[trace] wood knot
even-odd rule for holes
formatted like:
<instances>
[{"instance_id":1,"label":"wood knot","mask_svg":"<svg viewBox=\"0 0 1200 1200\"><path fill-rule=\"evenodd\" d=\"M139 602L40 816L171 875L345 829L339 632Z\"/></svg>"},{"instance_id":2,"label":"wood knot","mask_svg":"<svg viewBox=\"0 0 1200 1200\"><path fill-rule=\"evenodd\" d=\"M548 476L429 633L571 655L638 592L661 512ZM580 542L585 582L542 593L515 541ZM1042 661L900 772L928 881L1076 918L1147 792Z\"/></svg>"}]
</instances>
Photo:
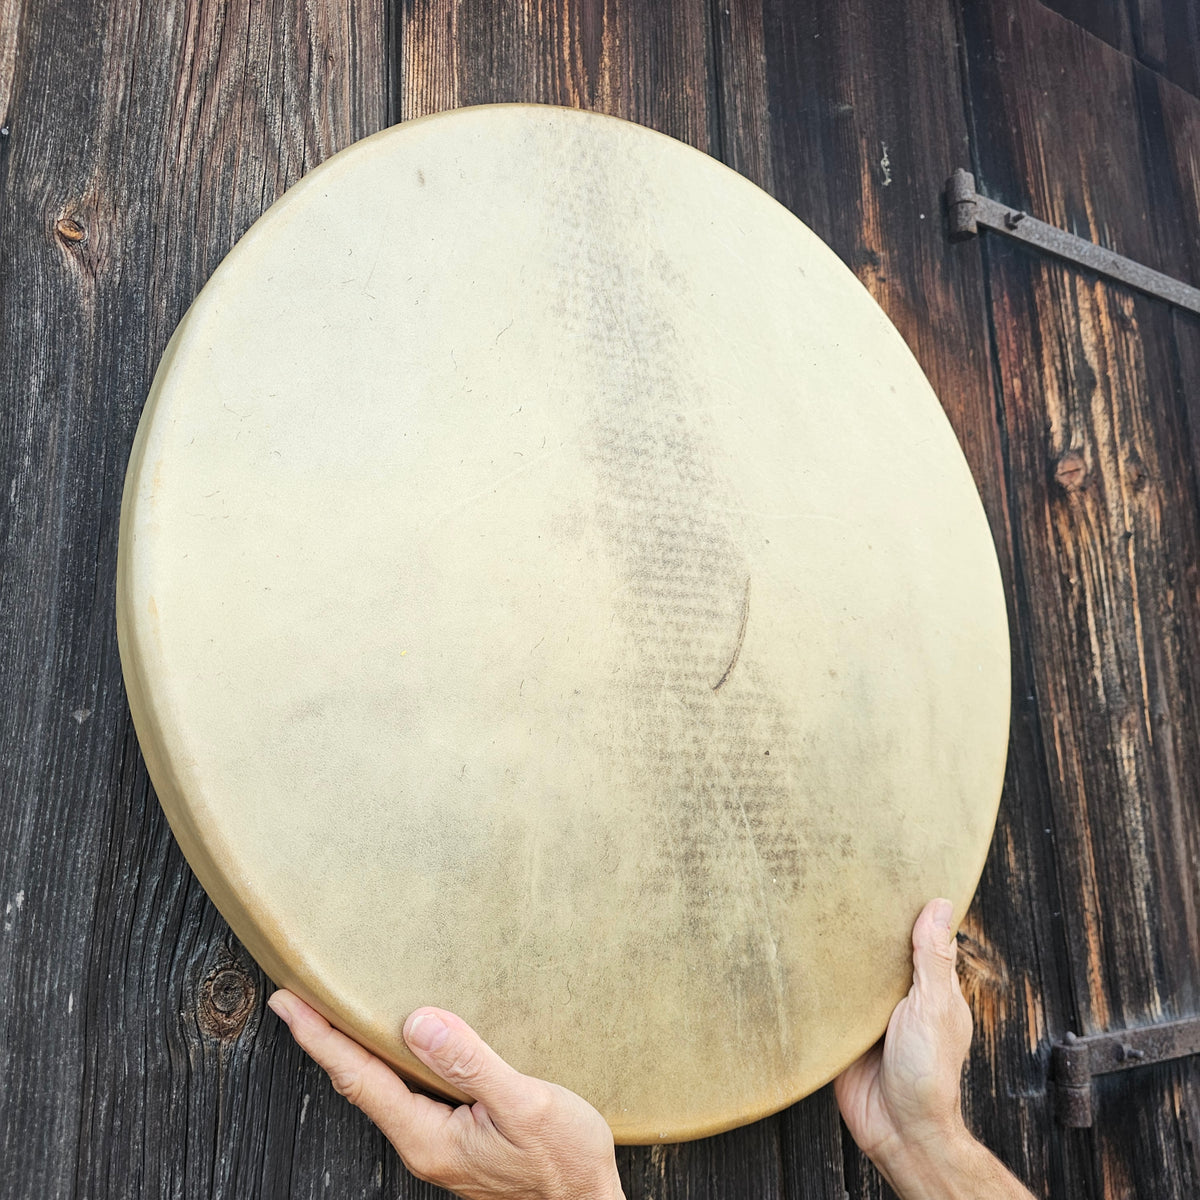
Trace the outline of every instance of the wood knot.
<instances>
[{"instance_id":1,"label":"wood knot","mask_svg":"<svg viewBox=\"0 0 1200 1200\"><path fill-rule=\"evenodd\" d=\"M86 241L87 231L72 217L62 217L56 222L55 230L59 240L69 245L75 245Z\"/></svg>"},{"instance_id":2,"label":"wood knot","mask_svg":"<svg viewBox=\"0 0 1200 1200\"><path fill-rule=\"evenodd\" d=\"M870 246L860 245L853 251L850 265L860 281L868 282L872 280L882 282L886 281L886 276L883 257L879 251Z\"/></svg>"},{"instance_id":3,"label":"wood knot","mask_svg":"<svg viewBox=\"0 0 1200 1200\"><path fill-rule=\"evenodd\" d=\"M1083 454L1077 450L1070 450L1061 456L1056 465L1054 475L1055 480L1063 490L1069 493L1076 492L1084 488L1088 480L1088 468Z\"/></svg>"},{"instance_id":4,"label":"wood knot","mask_svg":"<svg viewBox=\"0 0 1200 1200\"><path fill-rule=\"evenodd\" d=\"M247 972L236 966L225 965L217 968L206 977L202 984L198 1003L197 1020L202 1034L219 1040L231 1040L239 1035L254 1008L257 990L254 980Z\"/></svg>"}]
</instances>

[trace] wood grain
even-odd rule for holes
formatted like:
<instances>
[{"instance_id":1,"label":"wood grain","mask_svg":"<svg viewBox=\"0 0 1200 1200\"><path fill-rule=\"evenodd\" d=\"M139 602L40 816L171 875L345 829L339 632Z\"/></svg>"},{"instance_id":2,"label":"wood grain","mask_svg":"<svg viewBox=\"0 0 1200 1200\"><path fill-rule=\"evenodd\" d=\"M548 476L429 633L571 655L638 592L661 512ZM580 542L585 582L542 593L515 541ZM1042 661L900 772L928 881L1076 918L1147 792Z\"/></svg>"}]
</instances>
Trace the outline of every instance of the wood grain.
<instances>
[{"instance_id":1,"label":"wood grain","mask_svg":"<svg viewBox=\"0 0 1200 1200\"><path fill-rule=\"evenodd\" d=\"M1147 72L1137 74L1142 128L1146 142L1162 149L1149 159L1147 192L1156 224L1163 230L1163 238L1175 248L1171 269L1180 278L1193 283L1200 278L1200 99ZM1200 365L1200 317L1178 310L1172 316L1175 349L1179 358L1173 387L1182 405L1183 426L1190 449L1193 480L1200 479L1200 390L1195 383Z\"/></svg>"},{"instance_id":2,"label":"wood grain","mask_svg":"<svg viewBox=\"0 0 1200 1200\"><path fill-rule=\"evenodd\" d=\"M1195 1011L1197 985L1196 797L1200 792L1195 709L1197 507L1172 316L1165 306L998 241L988 241L987 255L1017 544L1028 592L1034 690L1051 780L1051 817L1065 932L1072 1017L1082 1033L1146 1023L1180 1011ZM967 10L975 108L995 113L994 135L980 151L979 174L988 193L1165 270L1179 270L1174 244L1153 211L1144 173L1117 167L1168 151L1162 138L1147 139L1136 65L1033 3L1010 19L987 21L978 9ZM1172 1119L1141 1127L1115 1117L1065 1142L1091 1158L1092 1186L1101 1194L1186 1194L1197 1186L1200 1163L1179 1127L1195 1121L1194 1060L1156 1069L1181 1100ZM1093 101L1083 112L1054 83L1063 77L1091 84ZM1119 1093L1111 1081L1100 1090L1107 1099ZM1158 1164L1155 1183L1146 1178L1147 1163ZM1143 1097L1148 1076L1130 1084Z\"/></svg>"},{"instance_id":3,"label":"wood grain","mask_svg":"<svg viewBox=\"0 0 1200 1200\"><path fill-rule=\"evenodd\" d=\"M181 860L147 783L125 707L112 620L116 524L125 457L156 360L179 315L232 243L274 198L311 165L384 121L382 14L375 7L224 4L91 6L9 3L4 9L0 89L8 135L0 147L0 317L7 349L0 363L4 434L2 612L4 805L0 806L0 867L6 911L0 947L0 1035L6 1047L0 1114L6 1194L26 1196L238 1196L318 1193L325 1171L343 1194L379 1194L374 1165L384 1160L380 1135L335 1104L311 1067L261 1020L265 981L235 945ZM318 1151L298 1135L297 1117L308 1093L307 1128L335 1119L337 1130ZM228 963L223 1001L233 1015L215 1006L208 979Z\"/></svg>"},{"instance_id":4,"label":"wood grain","mask_svg":"<svg viewBox=\"0 0 1200 1200\"><path fill-rule=\"evenodd\" d=\"M504 102L550 103L595 110L642 123L703 149L709 149L710 79L708 57L708 11L704 0L670 0L651 6L624 3L617 0L531 0L499 8L485 0L437 0L433 3L404 3L402 13L399 114L404 119L463 105Z\"/></svg>"},{"instance_id":5,"label":"wood grain","mask_svg":"<svg viewBox=\"0 0 1200 1200\"><path fill-rule=\"evenodd\" d=\"M12 1196L430 1196L262 1011L266 982L233 941L181 860L149 789L125 709L111 618L117 504L127 450L153 368L175 322L231 243L287 185L331 152L390 121L457 104L519 99L578 105L636 119L714 153L766 186L832 244L891 314L939 392L980 485L1004 569L1015 646L1011 765L994 848L960 941L978 1038L963 1092L970 1121L1037 1190L1067 1198L1184 1197L1199 1193L1200 1072L1194 1059L1101 1080L1092 1132L1055 1127L1046 1082L1050 1042L1071 1026L1085 1031L1200 1011L1196 971L1200 590L1200 322L1002 243L947 245L937 195L951 168L973 166L986 192L1196 284L1200 279L1196 5L1051 3L1089 31L1035 3L693 0L641 6L624 0L399 0L325 0L94 6L0 1L0 175L0 496L0 710L0 803L1 1009L0 1165ZM887 1191L844 1135L827 1089L778 1118L696 1145L622 1153L630 1197L877 1197Z\"/></svg>"},{"instance_id":6,"label":"wood grain","mask_svg":"<svg viewBox=\"0 0 1200 1200\"><path fill-rule=\"evenodd\" d=\"M1200 6L1193 0L1045 0L1046 6L1112 46L1157 72L1164 78L1196 95L1200 95Z\"/></svg>"}]
</instances>

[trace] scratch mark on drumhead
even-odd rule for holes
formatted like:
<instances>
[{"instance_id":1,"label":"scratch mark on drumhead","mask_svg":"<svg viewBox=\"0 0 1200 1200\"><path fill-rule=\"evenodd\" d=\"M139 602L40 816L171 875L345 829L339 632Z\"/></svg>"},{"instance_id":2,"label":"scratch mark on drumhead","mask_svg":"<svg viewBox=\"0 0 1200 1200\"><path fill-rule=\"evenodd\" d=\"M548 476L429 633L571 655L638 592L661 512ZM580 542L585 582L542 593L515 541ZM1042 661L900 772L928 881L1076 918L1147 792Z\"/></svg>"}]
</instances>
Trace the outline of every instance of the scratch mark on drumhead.
<instances>
[{"instance_id":1,"label":"scratch mark on drumhead","mask_svg":"<svg viewBox=\"0 0 1200 1200\"><path fill-rule=\"evenodd\" d=\"M739 628L733 653L725 670L718 681L713 685L712 689L715 693L725 684L737 663L744 643L748 620L751 584L751 580L748 575L746 582Z\"/></svg>"},{"instance_id":2,"label":"scratch mark on drumhead","mask_svg":"<svg viewBox=\"0 0 1200 1200\"><path fill-rule=\"evenodd\" d=\"M434 525L466 509L477 502L492 496L505 484L517 477L532 470L549 458L561 453L561 447L555 446L493 479L484 487L460 499L434 515L430 523Z\"/></svg>"}]
</instances>

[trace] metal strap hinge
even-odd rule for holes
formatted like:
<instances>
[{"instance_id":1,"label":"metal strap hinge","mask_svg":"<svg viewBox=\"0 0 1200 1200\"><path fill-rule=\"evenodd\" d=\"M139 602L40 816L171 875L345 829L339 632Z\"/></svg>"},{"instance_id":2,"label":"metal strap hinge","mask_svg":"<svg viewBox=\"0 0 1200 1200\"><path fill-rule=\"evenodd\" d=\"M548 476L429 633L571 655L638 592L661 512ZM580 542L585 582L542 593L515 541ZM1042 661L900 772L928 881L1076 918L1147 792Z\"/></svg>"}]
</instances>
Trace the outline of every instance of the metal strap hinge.
<instances>
[{"instance_id":1,"label":"metal strap hinge","mask_svg":"<svg viewBox=\"0 0 1200 1200\"><path fill-rule=\"evenodd\" d=\"M1200 1016L1172 1022L1080 1038L1070 1033L1052 1048L1052 1069L1059 1118L1066 1126L1082 1128L1092 1125L1092 1077L1200 1053Z\"/></svg>"},{"instance_id":2,"label":"metal strap hinge","mask_svg":"<svg viewBox=\"0 0 1200 1200\"><path fill-rule=\"evenodd\" d=\"M1179 307L1200 313L1200 290L1093 243L977 193L974 176L963 169L957 169L947 182L946 195L951 240L963 240L976 235L982 227L1037 247L1051 254L1082 266Z\"/></svg>"}]
</instances>

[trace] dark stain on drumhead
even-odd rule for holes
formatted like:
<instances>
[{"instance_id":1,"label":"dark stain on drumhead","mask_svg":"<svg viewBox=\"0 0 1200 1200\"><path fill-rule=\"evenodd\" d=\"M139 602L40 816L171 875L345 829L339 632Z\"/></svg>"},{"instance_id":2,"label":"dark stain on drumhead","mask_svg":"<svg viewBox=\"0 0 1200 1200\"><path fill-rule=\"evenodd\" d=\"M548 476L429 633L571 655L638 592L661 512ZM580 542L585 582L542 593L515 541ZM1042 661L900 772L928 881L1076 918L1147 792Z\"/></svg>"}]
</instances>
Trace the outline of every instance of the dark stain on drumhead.
<instances>
[{"instance_id":1,"label":"dark stain on drumhead","mask_svg":"<svg viewBox=\"0 0 1200 1200\"><path fill-rule=\"evenodd\" d=\"M797 738L777 693L744 652L753 586L744 549L720 510L731 491L714 466L714 431L705 414L705 399L686 391L677 368L689 358L664 305L674 291L662 282L682 278L666 243L655 247L649 270L631 271L621 249L587 235L588 209L582 205L574 215L580 233L571 269L562 273L576 292L562 304L567 335L583 354L595 355L597 376L609 382L584 427L584 452L596 477L597 523L625 588L618 606L625 678L622 710L613 718L613 744L634 786L642 790L659 813L661 886L685 885L696 893L695 919L724 907L708 893L735 877L747 889L763 889L762 920L769 921L772 895L784 895L804 882L810 838L794 779ZM754 865L747 879L725 869L732 854Z\"/></svg>"},{"instance_id":2,"label":"dark stain on drumhead","mask_svg":"<svg viewBox=\"0 0 1200 1200\"><path fill-rule=\"evenodd\" d=\"M564 506L562 532L569 542L586 538L608 561L615 591L596 600L611 623L612 669L603 685L608 706L589 709L588 745L610 773L591 795L543 796L536 817L490 810L497 827L470 829L458 858L461 868L437 913L436 977L453 994L479 995L480 1011L463 1015L487 1025L490 1008L503 1013L513 1043L496 1046L528 1071L553 1061L559 1082L591 1079L594 1102L618 1112L627 1082L608 1070L607 1046L626 1056L704 1061L718 1089L754 1077L786 1078L803 1047L813 973L843 957L845 944L865 940L846 904L875 835L857 821L846 762L863 763L887 751L869 735L876 686L851 653L830 689L837 703L806 706L757 633L752 563L762 542L788 534L741 512L711 411L744 398L690 369L696 351L673 325L671 313L689 307L685 284L664 240L631 270L629 250L589 231L594 195L565 198L575 207L544 249L562 260L550 275L563 281L558 326L546 332L585 358L595 391L561 397L589 479L580 492L597 498L593 512ZM638 1012L657 1001L656 988L671 998L672 1023L653 1022L654 1037L680 1039L676 1048L645 1043ZM487 928L490 942L471 963L455 954L453 928ZM605 176L605 161L562 162L564 174ZM652 201L633 198L629 220L653 229ZM610 1006L574 1002L610 987L629 995Z\"/></svg>"}]
</instances>

